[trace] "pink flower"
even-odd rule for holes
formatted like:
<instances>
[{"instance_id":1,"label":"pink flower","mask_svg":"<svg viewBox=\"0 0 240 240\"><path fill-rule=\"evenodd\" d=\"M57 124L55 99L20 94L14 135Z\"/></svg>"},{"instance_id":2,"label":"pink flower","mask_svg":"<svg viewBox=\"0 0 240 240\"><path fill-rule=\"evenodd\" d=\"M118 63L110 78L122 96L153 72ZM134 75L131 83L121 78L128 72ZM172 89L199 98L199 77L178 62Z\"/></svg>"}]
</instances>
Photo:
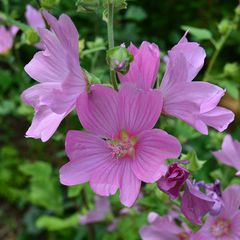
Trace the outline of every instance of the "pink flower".
<instances>
[{"instance_id":1,"label":"pink flower","mask_svg":"<svg viewBox=\"0 0 240 240\"><path fill-rule=\"evenodd\" d=\"M24 68L29 75L39 83L28 89L22 93L22 98L25 103L31 105L35 110L35 115L32 124L25 135L28 137L39 138L43 141L47 141L54 133L62 120L67 115L75 108L77 97L86 90L87 82L85 75L79 64L78 43L78 33L71 19L66 15L62 14L58 20L47 12L45 10L43 14L51 28L51 31L46 29L37 29L44 47L44 50L36 53L31 61Z\"/></svg>"},{"instance_id":2,"label":"pink flower","mask_svg":"<svg viewBox=\"0 0 240 240\"><path fill-rule=\"evenodd\" d=\"M195 184L191 183L190 180L186 180L187 186L182 198L181 210L185 217L189 219L192 223L201 225L203 223L202 222L201 218L212 209L215 203L214 199L213 199L209 196L199 190L199 187Z\"/></svg>"},{"instance_id":3,"label":"pink flower","mask_svg":"<svg viewBox=\"0 0 240 240\"><path fill-rule=\"evenodd\" d=\"M206 82L192 81L198 73L204 64L205 52L197 43L189 42L185 36L169 51L166 70L160 86L160 90L163 96L163 112L167 115L176 117L186 122L203 134L208 134L208 125L220 131L224 131L233 120L235 115L230 111L217 105L224 94L224 90L212 84ZM134 61L131 63L129 72L125 75L118 74L119 78L122 83L126 82L135 84L139 88L145 89L153 88L158 72L160 60L160 53L158 48L155 44L151 44L147 42L143 42L138 50L132 43L128 49L134 56Z\"/></svg>"},{"instance_id":4,"label":"pink flower","mask_svg":"<svg viewBox=\"0 0 240 240\"><path fill-rule=\"evenodd\" d=\"M168 215L162 217L157 214L153 212L149 214L148 218L149 226L145 226L141 228L140 233L141 238L144 240L178 240L191 239L192 233L190 229L184 224L183 223L180 227L175 223L175 219Z\"/></svg>"},{"instance_id":5,"label":"pink flower","mask_svg":"<svg viewBox=\"0 0 240 240\"><path fill-rule=\"evenodd\" d=\"M170 165L167 172L165 176L162 176L158 181L158 185L159 189L166 193L173 199L175 199L179 197L179 193L184 184L187 179L189 175L189 171L187 169L183 168L178 164L180 163L174 163Z\"/></svg>"},{"instance_id":6,"label":"pink flower","mask_svg":"<svg viewBox=\"0 0 240 240\"><path fill-rule=\"evenodd\" d=\"M226 189L223 193L223 198L224 206L221 210L219 215L214 217L210 215L203 226L199 231L193 238L195 240L204 240L208 239L215 240L236 240L240 239L240 209L239 211L240 203L240 185L232 185Z\"/></svg>"},{"instance_id":7,"label":"pink flower","mask_svg":"<svg viewBox=\"0 0 240 240\"><path fill-rule=\"evenodd\" d=\"M213 152L213 155L219 160L225 164L235 168L238 172L235 174L238 176L240 176L240 142L232 139L233 138L229 135L226 135L222 144L222 149L218 151Z\"/></svg>"},{"instance_id":8,"label":"pink flower","mask_svg":"<svg viewBox=\"0 0 240 240\"><path fill-rule=\"evenodd\" d=\"M165 159L178 157L181 151L181 146L177 139L163 131L159 129L152 129L158 120L162 107L162 97L160 91L139 91L128 86L124 86L117 92L110 88L99 85L96 85L91 87L91 93L80 94L77 105L77 110L79 118L86 132L74 131L69 131L66 138L66 152L70 161L61 168L60 173L60 180L62 184L69 185L81 184L89 181L91 188L98 194L104 196L114 195L119 188L120 190L120 199L123 204L128 207L133 205L140 191L141 181L151 183L156 181L166 172Z\"/></svg>"},{"instance_id":9,"label":"pink flower","mask_svg":"<svg viewBox=\"0 0 240 240\"><path fill-rule=\"evenodd\" d=\"M12 26L8 29L4 26L0 26L0 54L4 54L6 53L12 48L13 44L14 38L18 31L18 28L16 26Z\"/></svg>"},{"instance_id":10,"label":"pink flower","mask_svg":"<svg viewBox=\"0 0 240 240\"><path fill-rule=\"evenodd\" d=\"M84 225L86 224L98 222L104 220L107 215L110 211L110 203L107 197L95 196L95 209L90 211L85 215L81 215L79 220L80 224Z\"/></svg>"}]
</instances>

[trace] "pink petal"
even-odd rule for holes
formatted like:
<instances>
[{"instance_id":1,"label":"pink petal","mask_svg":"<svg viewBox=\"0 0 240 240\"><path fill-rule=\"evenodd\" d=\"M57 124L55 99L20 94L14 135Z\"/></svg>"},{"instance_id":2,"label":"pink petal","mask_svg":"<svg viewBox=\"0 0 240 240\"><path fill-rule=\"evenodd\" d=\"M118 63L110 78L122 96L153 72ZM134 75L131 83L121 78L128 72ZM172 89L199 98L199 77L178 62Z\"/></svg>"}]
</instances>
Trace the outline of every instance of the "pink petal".
<instances>
[{"instance_id":1,"label":"pink petal","mask_svg":"<svg viewBox=\"0 0 240 240\"><path fill-rule=\"evenodd\" d=\"M100 85L96 85L91 87L91 91L89 94L85 93L81 94L78 99L77 104L77 110L79 118L84 128L91 132L99 135L105 137L113 138L117 135L119 131L118 108L118 93L111 88Z\"/></svg>"},{"instance_id":2,"label":"pink petal","mask_svg":"<svg viewBox=\"0 0 240 240\"><path fill-rule=\"evenodd\" d=\"M45 23L43 18L41 12L34 8L29 4L26 7L25 17L26 17L28 24L36 30L39 28L45 28Z\"/></svg>"},{"instance_id":3,"label":"pink petal","mask_svg":"<svg viewBox=\"0 0 240 240\"><path fill-rule=\"evenodd\" d=\"M121 179L119 180L120 182L120 199L121 203L128 207L130 207L133 205L137 198L140 191L141 183L141 182L134 174L131 167L131 159L129 159L124 161L125 165L126 166L123 166Z\"/></svg>"},{"instance_id":4,"label":"pink petal","mask_svg":"<svg viewBox=\"0 0 240 240\"><path fill-rule=\"evenodd\" d=\"M59 83L51 82L49 83L45 83L37 84L27 89L22 93L21 97L24 102L34 107L35 108L37 108L42 105L46 105L50 102L49 101L53 95L53 91L54 89L58 89L60 88L60 84Z\"/></svg>"},{"instance_id":5,"label":"pink petal","mask_svg":"<svg viewBox=\"0 0 240 240\"><path fill-rule=\"evenodd\" d=\"M127 74L126 75L118 74L119 78L122 83L132 83L136 84L139 88L146 89L152 88L156 80L159 68L160 60L160 52L158 46L153 43L152 44L144 41L138 50L136 48L133 44L130 45L129 50L129 51L133 53L134 57L134 61L130 64L130 68Z\"/></svg>"},{"instance_id":6,"label":"pink petal","mask_svg":"<svg viewBox=\"0 0 240 240\"><path fill-rule=\"evenodd\" d=\"M233 122L234 118L234 113L231 111L225 108L221 107L215 107L214 109L208 112L201 114L200 117L201 121L205 123L205 124L214 128L220 132L221 132L227 129L230 123Z\"/></svg>"},{"instance_id":7,"label":"pink petal","mask_svg":"<svg viewBox=\"0 0 240 240\"><path fill-rule=\"evenodd\" d=\"M239 145L235 145L231 135L226 135L223 141L222 145L222 149L218 151L213 152L213 154L216 158L224 163L225 164L234 167L238 170L240 170L240 153L238 152L236 147ZM239 148L240 150L240 145Z\"/></svg>"},{"instance_id":8,"label":"pink petal","mask_svg":"<svg viewBox=\"0 0 240 240\"><path fill-rule=\"evenodd\" d=\"M133 162L132 168L136 176L140 179L145 182L154 182L159 179L163 175L164 175L167 170L167 168L164 161L170 158L175 158L179 156L181 152L181 145L178 140L174 137L159 129L148 130L144 131L138 135L139 141L138 139L136 153Z\"/></svg>"},{"instance_id":9,"label":"pink petal","mask_svg":"<svg viewBox=\"0 0 240 240\"><path fill-rule=\"evenodd\" d=\"M54 133L63 119L68 113L62 114L57 114L51 111L48 107L44 106L42 106L38 108L38 109L35 113L35 115L32 121L32 123L30 127L26 133L26 137L30 137L38 139L39 138L44 142L46 142Z\"/></svg>"},{"instance_id":10,"label":"pink petal","mask_svg":"<svg viewBox=\"0 0 240 240\"><path fill-rule=\"evenodd\" d=\"M240 201L240 186L238 185L231 185L224 190L223 195L224 208L221 214L222 215L227 219L230 219L235 216L235 214L239 213Z\"/></svg>"},{"instance_id":11,"label":"pink petal","mask_svg":"<svg viewBox=\"0 0 240 240\"><path fill-rule=\"evenodd\" d=\"M13 42L13 37L10 31L7 30L4 26L0 26L0 53L5 53L12 48Z\"/></svg>"},{"instance_id":12,"label":"pink petal","mask_svg":"<svg viewBox=\"0 0 240 240\"><path fill-rule=\"evenodd\" d=\"M121 120L121 129L125 129L128 132L132 134L137 134L144 130L152 129L156 123L161 113L162 105L162 96L160 92L156 90L143 91L139 90L139 91L132 87L126 85L121 88L119 93L120 101L120 107L119 112Z\"/></svg>"},{"instance_id":13,"label":"pink petal","mask_svg":"<svg viewBox=\"0 0 240 240\"><path fill-rule=\"evenodd\" d=\"M66 77L69 73L67 66L66 59L66 54L64 50L63 52L62 46L59 41L54 34L49 31L45 29L39 29L39 33L43 43L46 48L44 51L37 52L34 56L32 60L24 67L25 71L34 79L39 82L63 82Z\"/></svg>"},{"instance_id":14,"label":"pink petal","mask_svg":"<svg viewBox=\"0 0 240 240\"><path fill-rule=\"evenodd\" d=\"M240 237L240 223L239 225L240 219L240 214L239 209L238 211L232 219L231 224L231 229L233 233L239 237L238 240Z\"/></svg>"},{"instance_id":15,"label":"pink petal","mask_svg":"<svg viewBox=\"0 0 240 240\"><path fill-rule=\"evenodd\" d=\"M85 215L81 215L80 218L80 223L85 225L86 224L98 222L103 220L110 211L110 203L107 197L95 196L95 209L90 211Z\"/></svg>"},{"instance_id":16,"label":"pink petal","mask_svg":"<svg viewBox=\"0 0 240 240\"><path fill-rule=\"evenodd\" d=\"M188 42L186 37L183 38L185 39L181 39L179 43L172 48L169 52L169 56L171 60L177 59L179 55L183 54L186 61L188 71L188 75L186 81L192 81L196 76L201 69L204 63L204 60L206 56L205 50L201 47L200 47L198 43L194 42Z\"/></svg>"},{"instance_id":17,"label":"pink petal","mask_svg":"<svg viewBox=\"0 0 240 240\"><path fill-rule=\"evenodd\" d=\"M96 168L103 165L111 159L111 153L110 148L109 150L105 141L90 133L77 131L68 131L65 143L66 152L70 160L67 164L60 168L60 180L62 184L67 185L74 185L84 183L90 180L91 175L94 174Z\"/></svg>"},{"instance_id":18,"label":"pink petal","mask_svg":"<svg viewBox=\"0 0 240 240\"><path fill-rule=\"evenodd\" d=\"M67 15L63 14L60 16L59 20L58 20L46 11L42 11L45 18L49 24L51 28L55 33L63 46L66 49L76 58L77 58L79 54L78 53L79 50L78 41L79 36L76 28L72 21Z\"/></svg>"}]
</instances>

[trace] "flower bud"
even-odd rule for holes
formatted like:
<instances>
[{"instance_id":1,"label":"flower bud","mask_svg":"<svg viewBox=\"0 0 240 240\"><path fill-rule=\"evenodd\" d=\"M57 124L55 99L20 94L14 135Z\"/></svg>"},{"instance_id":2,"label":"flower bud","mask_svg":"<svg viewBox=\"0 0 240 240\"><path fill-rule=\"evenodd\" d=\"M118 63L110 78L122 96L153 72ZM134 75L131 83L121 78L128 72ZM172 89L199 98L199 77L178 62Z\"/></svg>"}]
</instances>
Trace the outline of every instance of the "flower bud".
<instances>
[{"instance_id":1,"label":"flower bud","mask_svg":"<svg viewBox=\"0 0 240 240\"><path fill-rule=\"evenodd\" d=\"M60 0L40 0L41 7L46 8L52 8L58 5Z\"/></svg>"},{"instance_id":2,"label":"flower bud","mask_svg":"<svg viewBox=\"0 0 240 240\"><path fill-rule=\"evenodd\" d=\"M24 30L23 38L23 42L27 44L33 45L39 42L40 40L40 39L37 32L32 28L28 28L25 32Z\"/></svg>"},{"instance_id":3,"label":"flower bud","mask_svg":"<svg viewBox=\"0 0 240 240\"><path fill-rule=\"evenodd\" d=\"M218 25L218 29L220 34L226 34L229 29L229 28L231 24L229 20L225 19L223 19Z\"/></svg>"},{"instance_id":4,"label":"flower bud","mask_svg":"<svg viewBox=\"0 0 240 240\"><path fill-rule=\"evenodd\" d=\"M126 49L124 45L110 49L107 53L107 62L109 63L112 70L119 72L122 74L126 74L128 72L130 65L130 64L133 60L134 59L132 54Z\"/></svg>"},{"instance_id":5,"label":"flower bud","mask_svg":"<svg viewBox=\"0 0 240 240\"><path fill-rule=\"evenodd\" d=\"M94 12L98 9L100 5L100 1L98 0L77 0L76 4L77 8L77 11L80 12L86 12L84 13L90 12Z\"/></svg>"},{"instance_id":6,"label":"flower bud","mask_svg":"<svg viewBox=\"0 0 240 240\"><path fill-rule=\"evenodd\" d=\"M233 77L239 74L239 67L237 63L227 63L226 65L225 63L224 69L224 73L225 75Z\"/></svg>"}]
</instances>

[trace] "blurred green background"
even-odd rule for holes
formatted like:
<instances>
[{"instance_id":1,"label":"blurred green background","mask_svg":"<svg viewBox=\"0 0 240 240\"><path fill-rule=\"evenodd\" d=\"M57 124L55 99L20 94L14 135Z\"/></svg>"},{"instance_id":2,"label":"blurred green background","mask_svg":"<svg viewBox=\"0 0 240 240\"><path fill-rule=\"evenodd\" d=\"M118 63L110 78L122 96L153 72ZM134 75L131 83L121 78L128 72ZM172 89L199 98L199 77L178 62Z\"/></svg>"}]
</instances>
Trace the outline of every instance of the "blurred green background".
<instances>
[{"instance_id":1,"label":"blurred green background","mask_svg":"<svg viewBox=\"0 0 240 240\"><path fill-rule=\"evenodd\" d=\"M82 129L75 112L68 116L62 123L56 134L46 143L32 139L26 139L24 135L31 122L33 110L21 102L20 97L21 92L36 82L28 77L23 69L24 65L30 61L36 51L35 47L27 44L21 31L17 35L13 49L6 55L0 55L0 240L54 239L139 239L138 229L146 222L148 211L156 211L164 214L168 209L163 203L168 198L156 189L156 185L148 185L143 188L144 197L137 201L141 207L140 212L132 208L127 215L119 217L119 212L122 207L119 202L117 195L110 198L112 211L103 222L85 226L78 224L79 215L84 214L90 209L94 208L94 195L87 184L68 188L59 184L58 170L67 160L64 150L64 139L68 129ZM162 51L162 58L172 46L176 44L189 26L198 28L190 32L189 38L200 42L207 52L207 57L205 65L197 79L201 81L215 51L213 43L226 34L226 30L231 24L238 2L234 0L172 0L164 1L143 0L139 1L128 1L128 9L119 11L115 17L115 45L132 42L138 45L144 40L157 43ZM224 187L239 180L234 177L234 170L222 166L211 156L211 151L219 148L224 135L211 130L208 136L204 136L178 120L161 117L158 125L176 136L183 145L183 152L199 163L194 175L197 179L211 182L218 177L222 181ZM60 0L57 4L50 7L49 11L58 17L63 12L69 15L76 25L80 35L81 65L99 78L101 82L108 82L108 67L105 61L105 51L107 44L106 24L102 19L102 14L99 10L95 13L85 13L76 11L75 1ZM235 137L239 139L240 130L239 125L239 96L240 72L239 68L240 52L240 28L236 24L226 40L215 63L208 81L215 83L227 89L227 93L221 104L233 110L236 114L236 119L229 130ZM13 18L26 23L24 15L26 5L30 4L39 9L39 1L11 0L1 0L0 5L0 12L4 12ZM105 229L112 222L115 217L119 219L118 226L112 234ZM163 60L159 75L162 76L165 66Z\"/></svg>"}]
</instances>

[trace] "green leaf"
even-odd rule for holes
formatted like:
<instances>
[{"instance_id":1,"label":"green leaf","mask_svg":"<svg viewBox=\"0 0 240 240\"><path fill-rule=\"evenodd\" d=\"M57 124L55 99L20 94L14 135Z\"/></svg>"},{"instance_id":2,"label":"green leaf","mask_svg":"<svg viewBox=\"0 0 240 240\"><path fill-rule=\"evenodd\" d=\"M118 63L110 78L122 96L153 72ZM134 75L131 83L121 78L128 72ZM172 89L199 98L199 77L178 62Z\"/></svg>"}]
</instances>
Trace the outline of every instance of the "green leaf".
<instances>
[{"instance_id":1,"label":"green leaf","mask_svg":"<svg viewBox=\"0 0 240 240\"><path fill-rule=\"evenodd\" d=\"M36 222L36 224L37 228L46 229L50 231L55 231L62 230L67 228L71 228L77 226L79 218L79 214L75 214L71 216L66 218L60 218L52 216L47 216L47 215L39 217Z\"/></svg>"},{"instance_id":2,"label":"green leaf","mask_svg":"<svg viewBox=\"0 0 240 240\"><path fill-rule=\"evenodd\" d=\"M76 186L72 186L68 187L68 194L67 194L69 198L71 198L79 196L82 190L84 185L74 185Z\"/></svg>"},{"instance_id":3,"label":"green leaf","mask_svg":"<svg viewBox=\"0 0 240 240\"><path fill-rule=\"evenodd\" d=\"M197 171L202 168L203 164L204 166L205 161L203 161L199 160L197 156L195 151L193 150L191 151L186 154L182 154L181 159L182 160L188 160L190 164L186 165L186 168L193 172Z\"/></svg>"},{"instance_id":4,"label":"green leaf","mask_svg":"<svg viewBox=\"0 0 240 240\"><path fill-rule=\"evenodd\" d=\"M238 83L231 81L224 80L222 81L218 81L218 83L221 87L226 88L227 91L233 98L238 99L239 97L238 87Z\"/></svg>"},{"instance_id":5,"label":"green leaf","mask_svg":"<svg viewBox=\"0 0 240 240\"><path fill-rule=\"evenodd\" d=\"M212 35L212 33L208 30L203 28L199 28L183 25L185 26L181 26L181 30L182 29L185 31L189 31L189 33L196 37L197 40L209 40L213 38Z\"/></svg>"}]
</instances>

